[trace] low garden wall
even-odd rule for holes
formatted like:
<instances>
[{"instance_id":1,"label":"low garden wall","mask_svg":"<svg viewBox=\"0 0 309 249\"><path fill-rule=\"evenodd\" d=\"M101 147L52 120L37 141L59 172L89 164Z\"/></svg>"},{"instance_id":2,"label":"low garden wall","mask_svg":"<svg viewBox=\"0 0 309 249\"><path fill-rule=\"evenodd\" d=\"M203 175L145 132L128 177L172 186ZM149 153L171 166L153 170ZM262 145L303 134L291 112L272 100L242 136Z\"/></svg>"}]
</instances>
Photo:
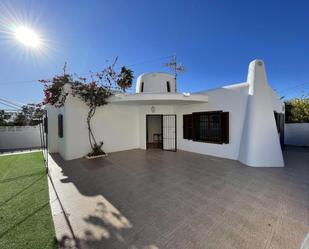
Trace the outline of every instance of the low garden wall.
<instances>
[{"instance_id":1,"label":"low garden wall","mask_svg":"<svg viewBox=\"0 0 309 249\"><path fill-rule=\"evenodd\" d=\"M286 145L303 146L309 146L309 123L288 123L286 124L285 125L285 143Z\"/></svg>"},{"instance_id":2,"label":"low garden wall","mask_svg":"<svg viewBox=\"0 0 309 249\"><path fill-rule=\"evenodd\" d=\"M37 148L41 147L40 130L39 126L0 126L0 151L6 151L22 149L26 149Z\"/></svg>"}]
</instances>

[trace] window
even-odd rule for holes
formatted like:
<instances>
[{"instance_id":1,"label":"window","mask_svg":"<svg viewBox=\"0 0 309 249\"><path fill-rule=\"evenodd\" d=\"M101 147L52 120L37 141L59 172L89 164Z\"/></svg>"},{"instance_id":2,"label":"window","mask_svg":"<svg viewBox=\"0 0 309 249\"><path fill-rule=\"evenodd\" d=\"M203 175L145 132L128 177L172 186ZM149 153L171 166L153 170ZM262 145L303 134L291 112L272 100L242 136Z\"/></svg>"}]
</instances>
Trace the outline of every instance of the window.
<instances>
[{"instance_id":1,"label":"window","mask_svg":"<svg viewBox=\"0 0 309 249\"><path fill-rule=\"evenodd\" d=\"M63 136L63 116L64 115L60 114L58 116L58 137L62 138Z\"/></svg>"},{"instance_id":2,"label":"window","mask_svg":"<svg viewBox=\"0 0 309 249\"><path fill-rule=\"evenodd\" d=\"M170 82L168 81L166 82L167 88L167 92L170 92L171 91L170 86Z\"/></svg>"},{"instance_id":3,"label":"window","mask_svg":"<svg viewBox=\"0 0 309 249\"><path fill-rule=\"evenodd\" d=\"M184 139L191 139L195 141L207 142L218 143L229 143L229 112L215 111L217 112L202 112L184 115L183 116L183 123L184 127L183 134Z\"/></svg>"},{"instance_id":4,"label":"window","mask_svg":"<svg viewBox=\"0 0 309 249\"><path fill-rule=\"evenodd\" d=\"M140 92L143 92L144 90L144 81L143 83L142 81L141 86Z\"/></svg>"}]
</instances>

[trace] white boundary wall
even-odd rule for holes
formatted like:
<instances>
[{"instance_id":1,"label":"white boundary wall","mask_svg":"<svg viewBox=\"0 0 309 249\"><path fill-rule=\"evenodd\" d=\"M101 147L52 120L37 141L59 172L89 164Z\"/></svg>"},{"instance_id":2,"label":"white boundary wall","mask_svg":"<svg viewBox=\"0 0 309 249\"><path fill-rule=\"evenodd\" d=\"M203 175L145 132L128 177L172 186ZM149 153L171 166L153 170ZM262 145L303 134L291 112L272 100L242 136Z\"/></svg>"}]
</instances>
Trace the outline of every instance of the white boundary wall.
<instances>
[{"instance_id":1,"label":"white boundary wall","mask_svg":"<svg viewBox=\"0 0 309 249\"><path fill-rule=\"evenodd\" d=\"M287 123L289 124L285 124L285 143L286 145L303 146L309 146L309 123Z\"/></svg>"},{"instance_id":2,"label":"white boundary wall","mask_svg":"<svg viewBox=\"0 0 309 249\"><path fill-rule=\"evenodd\" d=\"M40 130L39 126L1 126L0 129L0 150L10 150L21 149L36 148L41 146L40 134Z\"/></svg>"}]
</instances>

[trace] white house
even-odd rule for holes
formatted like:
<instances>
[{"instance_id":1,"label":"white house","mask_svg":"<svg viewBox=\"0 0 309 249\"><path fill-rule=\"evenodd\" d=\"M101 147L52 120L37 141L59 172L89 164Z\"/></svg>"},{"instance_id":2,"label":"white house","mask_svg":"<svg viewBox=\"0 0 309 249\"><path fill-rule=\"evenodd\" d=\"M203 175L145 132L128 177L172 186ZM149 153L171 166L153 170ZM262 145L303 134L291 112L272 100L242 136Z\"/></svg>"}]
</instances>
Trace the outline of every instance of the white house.
<instances>
[{"instance_id":1,"label":"white house","mask_svg":"<svg viewBox=\"0 0 309 249\"><path fill-rule=\"evenodd\" d=\"M255 60L250 63L246 82L234 84L211 90L194 93L176 93L176 84L174 76L164 73L147 73L138 77L136 85L136 93L130 93L116 94L109 99L109 104L98 109L92 121L93 131L98 141L104 141L103 148L105 152L113 152L138 148L143 149L151 149L158 148L171 151L182 150L237 160L249 166L262 167L282 167L284 164L280 142L283 138L282 119L284 112L284 104L268 84L263 60ZM48 123L48 144L50 152L58 152L65 160L69 160L85 156L90 150L86 120L88 108L80 99L69 94L63 108L47 107Z\"/></svg>"}]
</instances>

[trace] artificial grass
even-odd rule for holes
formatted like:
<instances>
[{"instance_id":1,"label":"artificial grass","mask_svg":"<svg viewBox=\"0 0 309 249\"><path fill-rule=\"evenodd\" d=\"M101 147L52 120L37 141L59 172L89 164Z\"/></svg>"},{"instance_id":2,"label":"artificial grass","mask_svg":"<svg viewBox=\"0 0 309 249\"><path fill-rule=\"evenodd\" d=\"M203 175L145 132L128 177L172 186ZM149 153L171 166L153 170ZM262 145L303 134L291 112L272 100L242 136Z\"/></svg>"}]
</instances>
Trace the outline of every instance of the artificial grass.
<instances>
[{"instance_id":1,"label":"artificial grass","mask_svg":"<svg viewBox=\"0 0 309 249\"><path fill-rule=\"evenodd\" d=\"M27 249L45 249L57 248L57 243L55 238L55 234L49 202L47 177L42 154L41 152L4 156L0 156L0 249L14 249L18 248Z\"/></svg>"}]
</instances>

